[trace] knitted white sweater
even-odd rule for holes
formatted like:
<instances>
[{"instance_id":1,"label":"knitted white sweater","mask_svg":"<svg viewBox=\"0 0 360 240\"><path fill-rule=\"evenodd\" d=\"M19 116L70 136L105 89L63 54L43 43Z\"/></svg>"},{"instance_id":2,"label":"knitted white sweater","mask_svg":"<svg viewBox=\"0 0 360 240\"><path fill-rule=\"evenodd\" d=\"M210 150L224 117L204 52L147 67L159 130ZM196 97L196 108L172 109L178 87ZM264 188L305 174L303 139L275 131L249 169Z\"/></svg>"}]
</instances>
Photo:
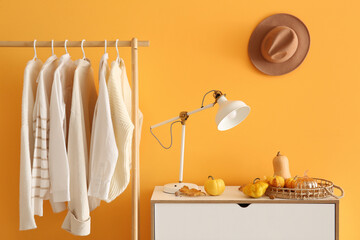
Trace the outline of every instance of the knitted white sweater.
<instances>
[{"instance_id":1,"label":"knitted white sweater","mask_svg":"<svg viewBox=\"0 0 360 240\"><path fill-rule=\"evenodd\" d=\"M107 202L112 201L124 191L128 185L130 180L131 158L132 141L134 126L131 120L131 91L126 72L124 61L121 58L120 63L116 61L112 62L108 83L108 87L111 111L111 115L115 134L116 142L119 154L114 173L112 179L111 179L109 195ZM139 110L139 128L141 129L143 118L142 114Z\"/></svg>"}]
</instances>

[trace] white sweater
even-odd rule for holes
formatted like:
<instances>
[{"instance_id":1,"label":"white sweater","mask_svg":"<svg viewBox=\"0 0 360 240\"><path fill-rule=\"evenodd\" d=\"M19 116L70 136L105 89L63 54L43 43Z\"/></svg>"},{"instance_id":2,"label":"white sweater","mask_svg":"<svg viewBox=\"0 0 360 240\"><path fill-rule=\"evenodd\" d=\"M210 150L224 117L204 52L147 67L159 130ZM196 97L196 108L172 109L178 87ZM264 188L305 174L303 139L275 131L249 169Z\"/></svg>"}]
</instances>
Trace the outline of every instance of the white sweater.
<instances>
[{"instance_id":1,"label":"white sweater","mask_svg":"<svg viewBox=\"0 0 360 240\"><path fill-rule=\"evenodd\" d=\"M34 210L32 206L31 193L31 166L34 147L34 143L33 126L32 117L35 98L36 90L36 80L42 66L41 60L37 59L35 60L30 60L27 64L24 74L24 78L22 100L22 109L21 132L21 144L20 167L20 181L19 204L20 223L19 230L25 230L37 228L34 217Z\"/></svg>"},{"instance_id":2,"label":"white sweater","mask_svg":"<svg viewBox=\"0 0 360 240\"><path fill-rule=\"evenodd\" d=\"M52 86L50 105L50 114L51 118L50 125L49 148L49 168L51 187L50 191L53 195L54 202L65 202L70 200L70 192L69 185L70 181L69 172L69 167L67 155L67 149L66 147L67 143L68 125L69 121L72 95L72 90L74 74L76 66L69 54L65 54L60 58L58 66L54 74L54 80Z\"/></svg>"},{"instance_id":3,"label":"white sweater","mask_svg":"<svg viewBox=\"0 0 360 240\"><path fill-rule=\"evenodd\" d=\"M90 233L90 213L87 190L88 170L88 155L90 146L92 119L97 96L96 89L95 90L93 71L90 62L81 58L77 65L74 76L72 97L71 112L69 124L68 147L68 155L70 174L70 201L68 205L68 213L63 223L62 228L75 235L85 236Z\"/></svg>"},{"instance_id":4,"label":"white sweater","mask_svg":"<svg viewBox=\"0 0 360 240\"><path fill-rule=\"evenodd\" d=\"M111 115L115 133L116 142L119 154L114 173L111 180L109 195L107 201L109 202L113 200L123 192L129 184L130 178L131 161L132 141L134 126L131 120L131 91L126 72L124 61L121 58L120 64L116 61L112 62L110 74L108 82L108 87L111 110ZM139 126L141 130L143 117L141 112L139 110Z\"/></svg>"}]
</instances>

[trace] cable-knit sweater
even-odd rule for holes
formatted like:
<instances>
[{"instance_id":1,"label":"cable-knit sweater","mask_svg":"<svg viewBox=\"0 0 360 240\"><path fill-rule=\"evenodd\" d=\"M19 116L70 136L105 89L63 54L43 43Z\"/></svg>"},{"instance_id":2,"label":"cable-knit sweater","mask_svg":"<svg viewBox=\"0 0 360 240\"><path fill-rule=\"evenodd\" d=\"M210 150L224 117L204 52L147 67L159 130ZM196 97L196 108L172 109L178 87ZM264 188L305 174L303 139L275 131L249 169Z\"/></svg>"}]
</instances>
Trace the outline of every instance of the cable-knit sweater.
<instances>
[{"instance_id":1,"label":"cable-knit sweater","mask_svg":"<svg viewBox=\"0 0 360 240\"><path fill-rule=\"evenodd\" d=\"M134 126L131 120L131 91L126 72L124 61L120 58L120 63L117 61L112 62L107 87L108 85L109 99L110 99L111 115L115 134L116 142L119 154L114 173L111 180L109 194L107 202L114 200L118 196L125 190L129 183L130 179L132 141ZM141 129L143 118L142 114L139 110L139 128Z\"/></svg>"}]
</instances>

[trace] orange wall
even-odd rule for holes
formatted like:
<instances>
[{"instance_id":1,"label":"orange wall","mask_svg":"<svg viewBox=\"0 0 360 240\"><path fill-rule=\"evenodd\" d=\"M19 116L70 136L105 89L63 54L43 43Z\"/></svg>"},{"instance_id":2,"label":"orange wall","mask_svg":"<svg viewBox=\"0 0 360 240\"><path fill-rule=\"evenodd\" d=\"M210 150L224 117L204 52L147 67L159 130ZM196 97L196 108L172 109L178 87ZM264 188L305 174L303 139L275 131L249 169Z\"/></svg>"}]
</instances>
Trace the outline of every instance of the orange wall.
<instances>
[{"instance_id":1,"label":"orange wall","mask_svg":"<svg viewBox=\"0 0 360 240\"><path fill-rule=\"evenodd\" d=\"M188 121L184 179L201 185L209 174L223 178L228 185L239 185L251 181L254 177L272 174L272 158L279 149L289 157L292 174L302 174L306 169L310 169L309 175L330 179L345 189L347 195L341 200L340 215L340 239L360 239L359 225L360 197L357 178L360 166L360 74L359 69L360 1L311 0L295 1L276 0L238 1L133 1L85 0L41 1L7 1L1 0L0 5L0 40L65 40L100 40L129 39L134 36L151 41L151 48L140 48L139 62L141 109L145 116L141 147L141 239L150 239L150 196L155 185L160 185L177 180L179 158L180 126L174 127L174 148L167 151L161 148L149 132L149 126L176 115L182 110L190 110L200 107L202 95L209 89L221 89L232 99L241 99L252 107L252 112L242 124L231 131L217 132L214 122L215 111L210 110L194 116ZM45 207L45 217L37 218L38 230L18 232L18 193L21 103L23 69L27 61L33 57L33 49L1 48L0 53L0 136L1 167L0 184L2 192L0 200L0 234L2 239L76 239L60 228L65 214L53 214L47 203ZM247 45L251 32L260 20L278 11L294 14L304 21L311 33L311 46L308 56L300 67L289 74L277 77L264 76L252 66L247 55ZM104 204L92 213L92 233L86 239L130 239L131 217L131 188L110 204ZM91 59L96 70L104 49L86 49L87 57ZM169 140L167 126L156 130L161 139ZM130 67L130 49L120 49L120 53ZM38 49L39 55L43 61L51 54L51 49ZM74 59L81 57L80 49L68 49ZM110 59L115 59L115 50L110 48ZM56 55L64 54L64 49L56 49Z\"/></svg>"}]
</instances>

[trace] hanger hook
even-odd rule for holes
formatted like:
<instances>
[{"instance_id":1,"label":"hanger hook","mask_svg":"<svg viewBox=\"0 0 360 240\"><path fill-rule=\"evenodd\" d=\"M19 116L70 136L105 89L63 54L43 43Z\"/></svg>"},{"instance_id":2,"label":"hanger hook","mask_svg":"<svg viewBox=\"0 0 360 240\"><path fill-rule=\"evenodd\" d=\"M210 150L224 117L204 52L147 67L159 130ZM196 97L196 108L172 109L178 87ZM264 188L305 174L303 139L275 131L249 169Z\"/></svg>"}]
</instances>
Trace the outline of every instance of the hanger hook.
<instances>
[{"instance_id":1,"label":"hanger hook","mask_svg":"<svg viewBox=\"0 0 360 240\"><path fill-rule=\"evenodd\" d=\"M68 54L67 45L68 40L66 38L64 45L65 50L66 54Z\"/></svg>"},{"instance_id":2,"label":"hanger hook","mask_svg":"<svg viewBox=\"0 0 360 240\"><path fill-rule=\"evenodd\" d=\"M84 48L83 44L84 45L85 40L84 38L81 42L81 48L83 55L83 59L85 59L86 58Z\"/></svg>"},{"instance_id":3,"label":"hanger hook","mask_svg":"<svg viewBox=\"0 0 360 240\"><path fill-rule=\"evenodd\" d=\"M51 45L52 55L54 55L54 40L51 40Z\"/></svg>"},{"instance_id":4,"label":"hanger hook","mask_svg":"<svg viewBox=\"0 0 360 240\"><path fill-rule=\"evenodd\" d=\"M116 43L115 44L117 55L117 59L116 59L120 64L120 59L118 47L118 43L119 39L116 39Z\"/></svg>"},{"instance_id":5,"label":"hanger hook","mask_svg":"<svg viewBox=\"0 0 360 240\"><path fill-rule=\"evenodd\" d=\"M107 40L105 40L105 53L107 53Z\"/></svg>"},{"instance_id":6,"label":"hanger hook","mask_svg":"<svg viewBox=\"0 0 360 240\"><path fill-rule=\"evenodd\" d=\"M34 56L33 60L36 60L37 58L36 44L36 40L37 41L35 38L33 45L34 49Z\"/></svg>"}]
</instances>

